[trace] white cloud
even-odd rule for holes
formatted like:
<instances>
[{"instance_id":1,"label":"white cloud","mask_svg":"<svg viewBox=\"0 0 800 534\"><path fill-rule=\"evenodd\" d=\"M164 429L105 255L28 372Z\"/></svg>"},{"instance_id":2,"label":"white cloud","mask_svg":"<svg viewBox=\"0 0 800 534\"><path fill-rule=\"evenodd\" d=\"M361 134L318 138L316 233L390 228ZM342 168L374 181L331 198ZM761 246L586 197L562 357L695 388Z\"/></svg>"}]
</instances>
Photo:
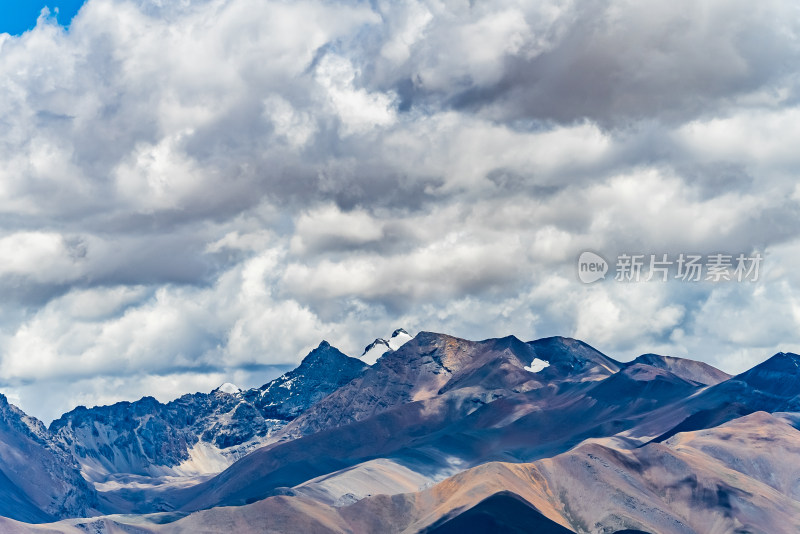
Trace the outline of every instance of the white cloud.
<instances>
[{"instance_id":1,"label":"white cloud","mask_svg":"<svg viewBox=\"0 0 800 534\"><path fill-rule=\"evenodd\" d=\"M317 126L310 114L306 112L300 112L295 109L290 102L277 95L272 95L264 100L264 114L272 123L278 136L285 138L292 148L302 148L317 131Z\"/></svg>"},{"instance_id":2,"label":"white cloud","mask_svg":"<svg viewBox=\"0 0 800 534\"><path fill-rule=\"evenodd\" d=\"M392 16L386 17L384 22L393 27L394 31L382 46L380 55L394 64L399 64L408 60L411 54L411 49L424 35L425 29L435 17L423 3L413 1L401 2L393 2L385 1L380 3L380 9L384 13L393 11Z\"/></svg>"},{"instance_id":3,"label":"white cloud","mask_svg":"<svg viewBox=\"0 0 800 534\"><path fill-rule=\"evenodd\" d=\"M136 211L147 212L181 207L187 204L188 197L205 188L212 187L211 180L205 179L204 172L195 162L180 151L178 147L193 131L185 131L163 139L157 145L141 144L136 147L130 156L130 160L121 164L116 173L117 188L122 198L131 203Z\"/></svg>"},{"instance_id":4,"label":"white cloud","mask_svg":"<svg viewBox=\"0 0 800 534\"><path fill-rule=\"evenodd\" d=\"M85 244L78 238L69 240L60 234L47 232L18 232L0 238L0 277L15 276L38 283L60 283L72 281L80 275L86 252Z\"/></svg>"},{"instance_id":5,"label":"white cloud","mask_svg":"<svg viewBox=\"0 0 800 534\"><path fill-rule=\"evenodd\" d=\"M682 322L684 311L683 307L669 302L665 286L656 282L614 286L610 289L604 284L593 286L582 293L574 311L576 319L574 336L600 347L612 345L627 348L644 340L650 341L677 327Z\"/></svg>"},{"instance_id":6,"label":"white cloud","mask_svg":"<svg viewBox=\"0 0 800 534\"><path fill-rule=\"evenodd\" d=\"M382 93L371 93L364 89L355 86L356 79L360 76L360 72L344 57L333 55L325 55L320 62L316 70L316 79L325 91L331 106L343 125L343 135L366 132L373 128L391 126L396 120L396 115L393 107L394 95Z\"/></svg>"},{"instance_id":7,"label":"white cloud","mask_svg":"<svg viewBox=\"0 0 800 534\"><path fill-rule=\"evenodd\" d=\"M67 31L45 19L21 37L0 36L0 373L8 390L25 406L51 415L75 402L90 404L156 393L161 399L230 382L256 385L268 365L295 363L323 337L353 355L373 338L397 327L443 331L468 338L573 334L622 359L652 349L697 357L737 371L778 349L797 346L796 260L798 207L797 20L788 1L688 3L643 6L627 1L449 3L416 1L348 5L311 1L286 3L245 0L174 2L89 0ZM758 284L718 286L671 283L581 285L572 262L586 248L603 254L765 251L766 275ZM59 391L47 402L40 393L43 387Z\"/></svg>"},{"instance_id":8,"label":"white cloud","mask_svg":"<svg viewBox=\"0 0 800 534\"><path fill-rule=\"evenodd\" d=\"M781 109L760 108L755 110L746 108L731 116L693 121L677 130L676 135L679 142L699 159L743 162L751 166L764 169L796 169L800 162L800 155L796 149L800 139L800 108L792 106Z\"/></svg>"},{"instance_id":9,"label":"white cloud","mask_svg":"<svg viewBox=\"0 0 800 534\"><path fill-rule=\"evenodd\" d=\"M322 251L347 246L355 247L380 240L384 235L383 222L362 210L353 210L349 212L344 212L334 205L325 205L297 217L294 234L291 241L291 251L297 254L302 254L309 251Z\"/></svg>"}]
</instances>

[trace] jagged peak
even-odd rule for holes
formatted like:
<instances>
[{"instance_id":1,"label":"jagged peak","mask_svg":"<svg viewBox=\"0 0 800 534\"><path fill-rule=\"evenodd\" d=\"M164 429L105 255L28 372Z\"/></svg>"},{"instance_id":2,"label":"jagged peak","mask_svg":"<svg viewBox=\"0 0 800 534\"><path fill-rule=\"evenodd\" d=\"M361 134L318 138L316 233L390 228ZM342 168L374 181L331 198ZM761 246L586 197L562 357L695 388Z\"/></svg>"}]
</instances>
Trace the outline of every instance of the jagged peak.
<instances>
[{"instance_id":1,"label":"jagged peak","mask_svg":"<svg viewBox=\"0 0 800 534\"><path fill-rule=\"evenodd\" d=\"M378 345L382 344L386 346L387 350L391 348L388 341L382 338L376 338L373 342L366 346L362 354L362 356L366 355L368 352Z\"/></svg>"},{"instance_id":2,"label":"jagged peak","mask_svg":"<svg viewBox=\"0 0 800 534\"><path fill-rule=\"evenodd\" d=\"M234 384L229 382L225 382L214 390L215 392L219 392L227 394L231 394L231 395L239 393L243 390Z\"/></svg>"},{"instance_id":3,"label":"jagged peak","mask_svg":"<svg viewBox=\"0 0 800 534\"><path fill-rule=\"evenodd\" d=\"M340 350L325 340L323 340L319 345L308 353L303 359L300 366L311 364L318 360L328 360L334 358L348 358L348 356L340 351Z\"/></svg>"},{"instance_id":4,"label":"jagged peak","mask_svg":"<svg viewBox=\"0 0 800 534\"><path fill-rule=\"evenodd\" d=\"M370 365L375 364L380 357L385 353L395 351L412 339L412 337L404 328L396 328L388 339L380 337L376 338L373 342L366 346L360 357L366 363Z\"/></svg>"}]
</instances>

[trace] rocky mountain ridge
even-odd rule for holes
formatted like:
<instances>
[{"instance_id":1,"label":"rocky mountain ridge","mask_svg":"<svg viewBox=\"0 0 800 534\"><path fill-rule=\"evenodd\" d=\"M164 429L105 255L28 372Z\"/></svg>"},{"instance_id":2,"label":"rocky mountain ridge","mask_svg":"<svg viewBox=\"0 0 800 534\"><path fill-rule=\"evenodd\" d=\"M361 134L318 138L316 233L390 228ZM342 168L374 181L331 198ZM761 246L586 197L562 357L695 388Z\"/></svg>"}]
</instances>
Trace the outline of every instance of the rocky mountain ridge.
<instances>
[{"instance_id":1,"label":"rocky mountain ridge","mask_svg":"<svg viewBox=\"0 0 800 534\"><path fill-rule=\"evenodd\" d=\"M764 532L796 532L798 512L795 468L800 462L800 356L782 352L734 377L701 362L649 353L623 363L578 340L558 336L525 342L513 336L476 341L423 331L396 349L383 352L372 365L346 356L323 341L295 370L258 388L243 391L231 385L162 404L150 398L91 410L75 410L47 429L17 414L16 422L40 437L39 446L74 454L88 479L96 463L95 506L59 514L113 514L52 525L58 531L218 532L237 524L237 531L256 532L265 525L277 532L468 532L477 525L518 528L511 515L553 532ZM151 472L186 469L199 461L200 446L243 453L217 474L145 487ZM121 480L108 477L137 470L141 478L120 490ZM0 521L4 532L36 527ZM48 514L21 519L31 522L48 520ZM79 472L74 463L61 480Z\"/></svg>"},{"instance_id":2,"label":"rocky mountain ridge","mask_svg":"<svg viewBox=\"0 0 800 534\"><path fill-rule=\"evenodd\" d=\"M305 357L297 368L257 388L227 392L219 388L209 393L187 394L169 403L162 403L151 397L92 408L78 407L51 423L49 431L57 442L72 453L90 480L100 482L121 474L147 476L201 474L220 471L238 458L265 442L268 437L294 419L310 406L360 374L367 366L358 360L345 355L324 340Z\"/></svg>"}]
</instances>

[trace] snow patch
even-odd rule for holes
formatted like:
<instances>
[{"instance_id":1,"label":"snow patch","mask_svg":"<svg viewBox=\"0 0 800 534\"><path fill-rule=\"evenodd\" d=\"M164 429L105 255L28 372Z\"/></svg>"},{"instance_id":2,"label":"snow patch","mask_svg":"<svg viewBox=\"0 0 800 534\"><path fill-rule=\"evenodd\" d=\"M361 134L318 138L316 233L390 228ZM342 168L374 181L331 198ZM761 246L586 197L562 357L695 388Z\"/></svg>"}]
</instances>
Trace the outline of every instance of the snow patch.
<instances>
[{"instance_id":1,"label":"snow patch","mask_svg":"<svg viewBox=\"0 0 800 534\"><path fill-rule=\"evenodd\" d=\"M524 367L525 370L533 373L537 373L541 371L545 368L550 366L549 362L547 361L536 358L534 358L533 362L528 366Z\"/></svg>"},{"instance_id":2,"label":"snow patch","mask_svg":"<svg viewBox=\"0 0 800 534\"><path fill-rule=\"evenodd\" d=\"M295 382L296 378L297 377L294 377L278 385L278 387L285 388L283 389L291 390Z\"/></svg>"},{"instance_id":3,"label":"snow patch","mask_svg":"<svg viewBox=\"0 0 800 534\"><path fill-rule=\"evenodd\" d=\"M229 394L234 394L239 393L242 389L231 383L227 382L216 388L221 392Z\"/></svg>"}]
</instances>

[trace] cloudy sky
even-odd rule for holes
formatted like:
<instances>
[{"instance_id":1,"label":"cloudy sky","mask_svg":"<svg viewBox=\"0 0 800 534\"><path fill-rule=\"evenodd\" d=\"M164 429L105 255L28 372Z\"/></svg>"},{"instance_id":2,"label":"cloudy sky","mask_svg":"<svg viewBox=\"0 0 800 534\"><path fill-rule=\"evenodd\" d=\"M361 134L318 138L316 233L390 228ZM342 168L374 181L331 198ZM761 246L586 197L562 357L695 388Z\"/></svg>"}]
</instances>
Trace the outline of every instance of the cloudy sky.
<instances>
[{"instance_id":1,"label":"cloudy sky","mask_svg":"<svg viewBox=\"0 0 800 534\"><path fill-rule=\"evenodd\" d=\"M228 381L255 387L298 361L323 338L355 357L374 338L400 328L445 332L472 340L513 334L527 340L555 334L577 337L622 360L650 351L703 359L729 372L739 372L779 350L800 350L800 40L800 7L790 0L674 0L648 3L620 0L448 2L429 1L88 0L71 22L46 11L21 29L0 27L0 79L0 392L45 422L78 404L94 405L152 394L163 401ZM764 255L758 281L614 281L614 262L619 254L754 254ZM579 282L576 261L580 251L593 250L612 262L610 276L591 285Z\"/></svg>"}]
</instances>

